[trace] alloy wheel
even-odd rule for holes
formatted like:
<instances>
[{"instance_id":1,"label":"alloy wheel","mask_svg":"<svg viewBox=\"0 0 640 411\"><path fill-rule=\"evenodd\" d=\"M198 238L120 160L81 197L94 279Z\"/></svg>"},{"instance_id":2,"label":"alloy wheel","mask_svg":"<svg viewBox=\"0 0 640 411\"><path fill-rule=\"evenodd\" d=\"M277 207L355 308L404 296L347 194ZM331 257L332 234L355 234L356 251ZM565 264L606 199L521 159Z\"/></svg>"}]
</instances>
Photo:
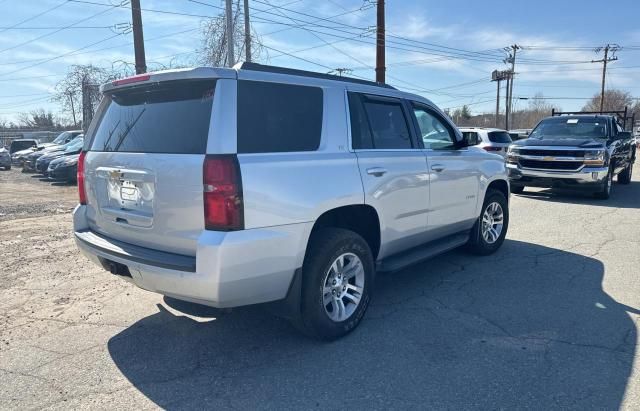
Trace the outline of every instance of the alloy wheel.
<instances>
[{"instance_id":1,"label":"alloy wheel","mask_svg":"<svg viewBox=\"0 0 640 411\"><path fill-rule=\"evenodd\" d=\"M330 319L335 322L340 322L346 320L355 312L361 301L364 289L365 277L365 272L362 262L358 256L352 253L343 253L332 264L326 274L323 284L323 304L325 312Z\"/></svg>"}]
</instances>

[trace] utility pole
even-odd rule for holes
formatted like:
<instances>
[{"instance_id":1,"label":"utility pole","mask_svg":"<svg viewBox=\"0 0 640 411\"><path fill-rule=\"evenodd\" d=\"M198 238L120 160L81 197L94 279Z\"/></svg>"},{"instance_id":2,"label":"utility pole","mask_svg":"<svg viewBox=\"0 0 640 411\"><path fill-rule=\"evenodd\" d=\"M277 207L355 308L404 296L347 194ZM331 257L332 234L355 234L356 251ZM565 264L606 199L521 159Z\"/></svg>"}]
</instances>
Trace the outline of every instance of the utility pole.
<instances>
[{"instance_id":1,"label":"utility pole","mask_svg":"<svg viewBox=\"0 0 640 411\"><path fill-rule=\"evenodd\" d=\"M247 62L251 62L252 59L251 54L251 37L250 26L249 7L248 0L244 0L244 18L245 40L245 50L246 58L245 58Z\"/></svg>"},{"instance_id":2,"label":"utility pole","mask_svg":"<svg viewBox=\"0 0 640 411\"><path fill-rule=\"evenodd\" d=\"M386 69L385 64L385 5L384 0L377 0L377 20L376 43L376 66L375 70L376 74L376 82L381 83L385 83L385 73Z\"/></svg>"},{"instance_id":3,"label":"utility pole","mask_svg":"<svg viewBox=\"0 0 640 411\"><path fill-rule=\"evenodd\" d=\"M140 0L131 0L132 24L134 42L135 64L136 74L146 73L147 70L145 53L141 11L140 4Z\"/></svg>"},{"instance_id":4,"label":"utility pole","mask_svg":"<svg viewBox=\"0 0 640 411\"><path fill-rule=\"evenodd\" d=\"M521 48L516 44L513 45L506 49L508 50L511 49L509 57L504 62L510 62L511 64L510 76L507 80L507 91L506 89L507 98L505 118L505 127L508 132L510 125L510 117L512 108L513 88L513 83L515 75L515 67L517 50Z\"/></svg>"},{"instance_id":5,"label":"utility pole","mask_svg":"<svg viewBox=\"0 0 640 411\"><path fill-rule=\"evenodd\" d=\"M604 49L604 58L600 60L592 60L593 63L599 62L603 62L603 67L601 88L600 103L600 111L602 114L604 107L605 83L606 79L606 75L607 63L619 59L613 54L620 49L620 46L616 44L612 45L608 44L604 47L595 49L595 52L598 53ZM608 57L610 52L612 57Z\"/></svg>"},{"instance_id":6,"label":"utility pole","mask_svg":"<svg viewBox=\"0 0 640 411\"><path fill-rule=\"evenodd\" d=\"M500 89L501 81L499 78L497 81L496 79L497 85L497 91L496 104L495 123L495 127L498 128L499 126L498 122L499 122L500 102Z\"/></svg>"},{"instance_id":7,"label":"utility pole","mask_svg":"<svg viewBox=\"0 0 640 411\"><path fill-rule=\"evenodd\" d=\"M226 26L227 48L227 62L229 67L233 66L235 62L234 51L233 26L232 5L232 0L226 0Z\"/></svg>"}]
</instances>

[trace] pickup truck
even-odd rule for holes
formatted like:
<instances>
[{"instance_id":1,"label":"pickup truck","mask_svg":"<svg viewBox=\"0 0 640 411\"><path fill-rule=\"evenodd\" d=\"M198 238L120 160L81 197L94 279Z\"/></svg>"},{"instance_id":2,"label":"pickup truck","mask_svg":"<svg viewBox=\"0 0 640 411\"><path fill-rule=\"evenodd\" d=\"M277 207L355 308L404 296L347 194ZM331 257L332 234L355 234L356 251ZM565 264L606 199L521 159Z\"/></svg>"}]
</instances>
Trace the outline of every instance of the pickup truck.
<instances>
[{"instance_id":1,"label":"pickup truck","mask_svg":"<svg viewBox=\"0 0 640 411\"><path fill-rule=\"evenodd\" d=\"M610 197L614 176L620 184L630 184L633 166L636 156L636 148L630 131L624 131L626 116L605 113L601 114L558 113L540 121L527 139L514 142L507 154L506 164L512 193L522 193L526 186L537 187L591 190L597 198L606 199Z\"/></svg>"}]
</instances>

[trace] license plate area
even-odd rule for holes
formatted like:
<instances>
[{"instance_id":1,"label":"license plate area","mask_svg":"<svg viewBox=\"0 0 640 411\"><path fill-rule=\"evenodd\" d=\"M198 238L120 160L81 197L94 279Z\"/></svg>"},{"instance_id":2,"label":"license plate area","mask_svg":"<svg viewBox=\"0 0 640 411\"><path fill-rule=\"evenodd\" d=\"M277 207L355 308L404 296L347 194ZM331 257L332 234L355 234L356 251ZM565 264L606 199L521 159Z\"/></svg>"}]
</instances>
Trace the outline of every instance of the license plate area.
<instances>
[{"instance_id":1,"label":"license plate area","mask_svg":"<svg viewBox=\"0 0 640 411\"><path fill-rule=\"evenodd\" d=\"M108 168L104 167L97 170L97 174L102 182L101 194L98 195L100 211L107 220L120 224L147 228L152 226L154 212L155 182L153 176L150 171Z\"/></svg>"}]
</instances>

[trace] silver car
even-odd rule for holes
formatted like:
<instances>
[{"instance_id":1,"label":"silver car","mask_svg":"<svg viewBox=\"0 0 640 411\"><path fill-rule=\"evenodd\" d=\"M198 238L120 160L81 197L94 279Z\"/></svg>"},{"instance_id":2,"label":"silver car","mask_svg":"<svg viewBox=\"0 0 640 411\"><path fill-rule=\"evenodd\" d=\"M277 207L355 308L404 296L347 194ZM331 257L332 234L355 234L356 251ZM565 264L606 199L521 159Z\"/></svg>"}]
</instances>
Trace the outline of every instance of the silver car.
<instances>
[{"instance_id":1,"label":"silver car","mask_svg":"<svg viewBox=\"0 0 640 411\"><path fill-rule=\"evenodd\" d=\"M490 128L470 127L468 128L460 128L460 130L464 136L469 142L470 145L476 145L486 151L506 157L506 154L509 146L513 142L508 132L504 130L495 128Z\"/></svg>"},{"instance_id":2,"label":"silver car","mask_svg":"<svg viewBox=\"0 0 640 411\"><path fill-rule=\"evenodd\" d=\"M188 301L221 308L269 302L306 333L319 338L335 339L353 330L362 319L370 301L376 271L394 271L462 245L479 254L489 254L499 249L507 232L509 188L504 161L477 147L469 147L446 115L427 99L371 82L283 68L244 63L236 67L187 69L145 74L103 85L104 98L87 132L77 171L80 202L73 215L76 241L81 251L97 264L144 289Z\"/></svg>"},{"instance_id":3,"label":"silver car","mask_svg":"<svg viewBox=\"0 0 640 411\"><path fill-rule=\"evenodd\" d=\"M11 156L9 152L9 151L2 147L0 147L0 168L5 168L3 169L7 170L11 169L12 164L11 160Z\"/></svg>"}]
</instances>

